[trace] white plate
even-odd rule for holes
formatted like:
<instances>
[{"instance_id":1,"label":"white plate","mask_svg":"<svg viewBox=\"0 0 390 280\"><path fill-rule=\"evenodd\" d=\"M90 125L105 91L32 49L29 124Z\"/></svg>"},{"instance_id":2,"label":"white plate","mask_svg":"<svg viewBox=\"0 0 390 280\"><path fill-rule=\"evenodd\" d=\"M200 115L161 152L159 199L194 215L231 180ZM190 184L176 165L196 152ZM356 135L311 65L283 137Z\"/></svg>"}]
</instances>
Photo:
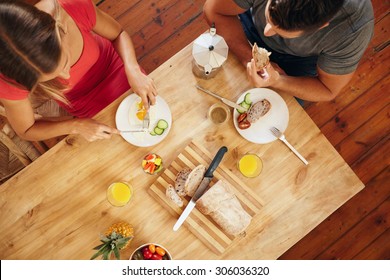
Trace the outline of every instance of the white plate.
<instances>
[{"instance_id":1,"label":"white plate","mask_svg":"<svg viewBox=\"0 0 390 280\"><path fill-rule=\"evenodd\" d=\"M149 131L152 131L160 119L166 120L168 124L168 128L164 130L163 134L153 136L148 132L121 133L121 136L128 142L139 147L147 147L155 145L162 141L169 133L172 123L172 116L168 105L162 97L158 96L157 97L155 106L151 106L149 111L150 119ZM117 110L116 115L116 127L120 130L128 130L142 128L142 121L136 117L137 108L137 104L141 99L137 94L131 94L122 101Z\"/></svg>"},{"instance_id":2,"label":"white plate","mask_svg":"<svg viewBox=\"0 0 390 280\"><path fill-rule=\"evenodd\" d=\"M289 119L289 112L286 104L282 97L274 91L266 88L254 88L244 92L238 99L237 102L239 105L244 99L245 95L249 92L251 101L254 103L263 99L267 99L272 104L270 111L256 122L252 124L248 129L241 129L238 127L237 118L239 114L235 108L233 115L234 124L239 134L247 140L251 142L259 144L263 144L271 142L277 139L270 131L270 127L274 126L284 133L288 125Z\"/></svg>"}]
</instances>

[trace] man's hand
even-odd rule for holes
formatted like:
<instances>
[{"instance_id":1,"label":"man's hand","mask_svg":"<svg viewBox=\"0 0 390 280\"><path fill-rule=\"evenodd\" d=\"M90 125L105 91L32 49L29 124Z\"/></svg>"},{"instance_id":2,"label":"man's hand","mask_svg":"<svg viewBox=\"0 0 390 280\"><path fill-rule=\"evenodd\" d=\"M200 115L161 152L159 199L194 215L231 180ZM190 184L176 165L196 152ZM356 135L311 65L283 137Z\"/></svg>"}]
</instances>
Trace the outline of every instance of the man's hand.
<instances>
[{"instance_id":1,"label":"man's hand","mask_svg":"<svg viewBox=\"0 0 390 280\"><path fill-rule=\"evenodd\" d=\"M264 70L260 72L257 72L257 71L254 59L251 60L251 61L247 63L247 74L249 79L252 84L253 85L258 88L269 87L275 86L278 81L279 81L280 75L281 74L285 74L283 70L276 64L274 63L270 63L266 66Z\"/></svg>"}]
</instances>

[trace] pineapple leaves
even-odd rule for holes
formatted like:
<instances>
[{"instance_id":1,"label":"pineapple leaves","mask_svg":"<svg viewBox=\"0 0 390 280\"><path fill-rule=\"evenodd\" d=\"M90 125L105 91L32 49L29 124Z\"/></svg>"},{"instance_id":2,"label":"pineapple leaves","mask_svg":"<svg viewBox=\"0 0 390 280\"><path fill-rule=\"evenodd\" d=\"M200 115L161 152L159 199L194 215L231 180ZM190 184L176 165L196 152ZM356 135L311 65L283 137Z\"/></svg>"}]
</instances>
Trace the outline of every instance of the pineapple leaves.
<instances>
[{"instance_id":1,"label":"pineapple leaves","mask_svg":"<svg viewBox=\"0 0 390 280\"><path fill-rule=\"evenodd\" d=\"M120 258L120 253L118 247L114 247L113 251L116 258L117 259L119 260Z\"/></svg>"},{"instance_id":2,"label":"pineapple leaves","mask_svg":"<svg viewBox=\"0 0 390 280\"><path fill-rule=\"evenodd\" d=\"M134 234L134 230L131 225L125 222L119 222L121 223L116 223L110 226L106 232L105 235L101 234L100 237L101 244L93 248L93 249L98 251L91 257L91 260L96 258L100 256L103 260L109 260L112 258L120 259L120 250L127 248L129 246L130 242L133 238ZM114 254L114 257L112 257L112 254Z\"/></svg>"},{"instance_id":3,"label":"pineapple leaves","mask_svg":"<svg viewBox=\"0 0 390 280\"><path fill-rule=\"evenodd\" d=\"M93 250L99 250L103 247L107 245L108 244L105 243L101 244L93 248Z\"/></svg>"}]
</instances>

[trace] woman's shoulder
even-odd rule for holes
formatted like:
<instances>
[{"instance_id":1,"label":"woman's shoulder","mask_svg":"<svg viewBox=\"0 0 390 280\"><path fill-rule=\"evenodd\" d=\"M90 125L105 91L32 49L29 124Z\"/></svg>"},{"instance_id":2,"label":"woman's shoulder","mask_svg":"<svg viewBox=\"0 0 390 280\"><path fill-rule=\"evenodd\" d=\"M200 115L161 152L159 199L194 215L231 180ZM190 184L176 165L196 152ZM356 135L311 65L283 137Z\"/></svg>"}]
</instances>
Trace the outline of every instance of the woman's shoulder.
<instances>
[{"instance_id":1,"label":"woman's shoulder","mask_svg":"<svg viewBox=\"0 0 390 280\"><path fill-rule=\"evenodd\" d=\"M87 29L90 30L93 28L96 22L96 13L94 3L90 0L57 0L61 6L73 19L78 25Z\"/></svg>"},{"instance_id":2,"label":"woman's shoulder","mask_svg":"<svg viewBox=\"0 0 390 280\"><path fill-rule=\"evenodd\" d=\"M5 81L1 74L0 75L0 99L13 100L21 100L27 98L29 94L29 90L19 88L14 85L11 84L13 83L7 82Z\"/></svg>"}]
</instances>

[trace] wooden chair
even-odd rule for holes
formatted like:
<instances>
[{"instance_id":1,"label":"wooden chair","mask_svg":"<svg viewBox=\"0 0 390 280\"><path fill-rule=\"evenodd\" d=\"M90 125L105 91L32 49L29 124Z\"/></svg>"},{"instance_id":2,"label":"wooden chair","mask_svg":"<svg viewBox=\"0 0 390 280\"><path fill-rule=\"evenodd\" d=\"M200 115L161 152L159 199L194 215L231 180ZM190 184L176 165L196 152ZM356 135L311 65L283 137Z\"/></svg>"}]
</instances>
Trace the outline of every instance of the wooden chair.
<instances>
[{"instance_id":1,"label":"wooden chair","mask_svg":"<svg viewBox=\"0 0 390 280\"><path fill-rule=\"evenodd\" d=\"M5 123L0 130L0 184L15 174L36 159L62 138L48 140L49 145L44 141L27 141L20 138L15 132L6 120L6 115L4 107L0 103L0 117L2 117ZM52 100L47 100L43 102L35 102L34 104L35 118L57 118L66 119L71 117L65 110L58 106L56 102Z\"/></svg>"}]
</instances>

